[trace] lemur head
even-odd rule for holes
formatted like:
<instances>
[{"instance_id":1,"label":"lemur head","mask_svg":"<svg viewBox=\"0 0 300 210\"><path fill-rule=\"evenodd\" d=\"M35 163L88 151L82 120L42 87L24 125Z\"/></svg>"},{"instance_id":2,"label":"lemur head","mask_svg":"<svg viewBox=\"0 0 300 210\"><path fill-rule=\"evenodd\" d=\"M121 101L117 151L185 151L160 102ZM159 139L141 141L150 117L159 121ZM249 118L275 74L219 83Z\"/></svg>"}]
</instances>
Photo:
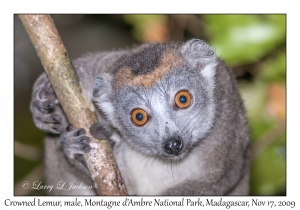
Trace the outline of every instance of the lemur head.
<instances>
[{"instance_id":1,"label":"lemur head","mask_svg":"<svg viewBox=\"0 0 300 210\"><path fill-rule=\"evenodd\" d=\"M215 74L218 62L214 52L207 44L200 40L193 39L184 44L150 44L125 58L118 65L113 74L103 74L97 77L94 92L94 101L96 105L106 116L109 122L121 133L123 140L130 144L134 149L149 155L156 155L163 158L180 159L184 157L190 149L204 137L210 130L213 124L215 116L214 88Z\"/></svg>"}]
</instances>

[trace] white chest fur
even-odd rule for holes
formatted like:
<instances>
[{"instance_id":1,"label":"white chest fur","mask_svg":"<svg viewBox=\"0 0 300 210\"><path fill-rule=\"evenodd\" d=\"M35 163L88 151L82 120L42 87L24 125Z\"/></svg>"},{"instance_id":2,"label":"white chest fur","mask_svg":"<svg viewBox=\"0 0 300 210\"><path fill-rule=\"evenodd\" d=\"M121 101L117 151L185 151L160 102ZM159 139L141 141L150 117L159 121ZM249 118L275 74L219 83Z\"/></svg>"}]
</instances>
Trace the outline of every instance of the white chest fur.
<instances>
[{"instance_id":1,"label":"white chest fur","mask_svg":"<svg viewBox=\"0 0 300 210\"><path fill-rule=\"evenodd\" d=\"M128 192L131 195L160 195L166 190L171 187L175 187L179 184L187 180L193 180L200 177L202 173L200 160L195 155L191 154L186 158L180 162L176 161L177 162L168 160L164 161L157 158L145 156L142 154L135 151L130 148L125 144L121 144L121 148L122 152L116 154L116 158L122 174L125 180Z\"/></svg>"}]
</instances>

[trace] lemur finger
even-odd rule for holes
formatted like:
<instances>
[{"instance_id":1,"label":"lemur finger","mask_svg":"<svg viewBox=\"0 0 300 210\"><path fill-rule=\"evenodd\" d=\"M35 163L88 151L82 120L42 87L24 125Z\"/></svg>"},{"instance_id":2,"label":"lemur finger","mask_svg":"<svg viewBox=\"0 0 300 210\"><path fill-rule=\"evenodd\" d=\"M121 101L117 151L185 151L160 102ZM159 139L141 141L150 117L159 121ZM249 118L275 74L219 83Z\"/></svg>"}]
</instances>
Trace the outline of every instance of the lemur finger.
<instances>
[{"instance_id":1,"label":"lemur finger","mask_svg":"<svg viewBox=\"0 0 300 210\"><path fill-rule=\"evenodd\" d=\"M86 133L85 129L81 128L77 130L74 134L75 136L79 136L87 134Z\"/></svg>"},{"instance_id":2,"label":"lemur finger","mask_svg":"<svg viewBox=\"0 0 300 210\"><path fill-rule=\"evenodd\" d=\"M54 103L53 102L49 100L45 100L41 101L42 100L37 100L33 102L33 106L37 108L40 112L44 114L48 112L48 110L52 109L54 107Z\"/></svg>"},{"instance_id":3,"label":"lemur finger","mask_svg":"<svg viewBox=\"0 0 300 210\"><path fill-rule=\"evenodd\" d=\"M66 129L67 131L71 131L74 130L74 126L71 124L69 124Z\"/></svg>"},{"instance_id":4,"label":"lemur finger","mask_svg":"<svg viewBox=\"0 0 300 210\"><path fill-rule=\"evenodd\" d=\"M92 136L100 140L107 139L111 136L112 132L112 130L110 126L106 125L104 125L98 122L99 123L94 123L90 128L90 132Z\"/></svg>"},{"instance_id":5,"label":"lemur finger","mask_svg":"<svg viewBox=\"0 0 300 210\"><path fill-rule=\"evenodd\" d=\"M56 114L44 114L40 112L37 111L34 117L34 120L38 128L47 132L51 132L57 134L63 133L64 129L62 125L61 126L62 118L60 115Z\"/></svg>"},{"instance_id":6,"label":"lemur finger","mask_svg":"<svg viewBox=\"0 0 300 210\"><path fill-rule=\"evenodd\" d=\"M84 144L84 146L82 146L82 151L83 149L84 153L89 153L91 150L91 146L88 144Z\"/></svg>"},{"instance_id":7,"label":"lemur finger","mask_svg":"<svg viewBox=\"0 0 300 210\"><path fill-rule=\"evenodd\" d=\"M77 128L79 129L74 129L70 131L68 131L62 134L62 137L63 143L73 143L75 141L80 142L81 139L86 139L90 137L85 136L86 132L85 129L81 128Z\"/></svg>"},{"instance_id":8,"label":"lemur finger","mask_svg":"<svg viewBox=\"0 0 300 210\"><path fill-rule=\"evenodd\" d=\"M39 114L36 118L43 122L47 124L54 123L54 124L58 124L62 121L62 117L58 114L52 113L54 114L48 114L42 115L44 114Z\"/></svg>"},{"instance_id":9,"label":"lemur finger","mask_svg":"<svg viewBox=\"0 0 300 210\"><path fill-rule=\"evenodd\" d=\"M89 144L90 142L90 138L86 136L82 136L81 138L80 136L79 142L80 140L81 144Z\"/></svg>"},{"instance_id":10,"label":"lemur finger","mask_svg":"<svg viewBox=\"0 0 300 210\"><path fill-rule=\"evenodd\" d=\"M48 81L45 82L45 83L38 94L39 98L42 99L46 99L47 95L48 92L51 86L50 82Z\"/></svg>"},{"instance_id":11,"label":"lemur finger","mask_svg":"<svg viewBox=\"0 0 300 210\"><path fill-rule=\"evenodd\" d=\"M81 163L86 167L87 167L86 162L85 164L84 156L81 154L74 154L74 159Z\"/></svg>"},{"instance_id":12,"label":"lemur finger","mask_svg":"<svg viewBox=\"0 0 300 210\"><path fill-rule=\"evenodd\" d=\"M83 151L86 153L90 152L91 148L90 144L89 146L90 140L90 138L86 136L82 137L81 136L80 142L82 146Z\"/></svg>"},{"instance_id":13,"label":"lemur finger","mask_svg":"<svg viewBox=\"0 0 300 210\"><path fill-rule=\"evenodd\" d=\"M62 121L62 117L58 114L53 113L52 115L51 113L51 117L54 123L60 123Z\"/></svg>"},{"instance_id":14,"label":"lemur finger","mask_svg":"<svg viewBox=\"0 0 300 210\"><path fill-rule=\"evenodd\" d=\"M52 124L51 128L58 133L62 133L64 130L62 125L58 124Z\"/></svg>"},{"instance_id":15,"label":"lemur finger","mask_svg":"<svg viewBox=\"0 0 300 210\"><path fill-rule=\"evenodd\" d=\"M63 126L61 124L48 122L44 122L40 120L37 117L37 121L36 119L35 122L38 128L44 131L53 133L54 134L61 134L64 130ZM45 120L45 116L42 116L41 119ZM50 115L46 115L48 119L48 117Z\"/></svg>"}]
</instances>

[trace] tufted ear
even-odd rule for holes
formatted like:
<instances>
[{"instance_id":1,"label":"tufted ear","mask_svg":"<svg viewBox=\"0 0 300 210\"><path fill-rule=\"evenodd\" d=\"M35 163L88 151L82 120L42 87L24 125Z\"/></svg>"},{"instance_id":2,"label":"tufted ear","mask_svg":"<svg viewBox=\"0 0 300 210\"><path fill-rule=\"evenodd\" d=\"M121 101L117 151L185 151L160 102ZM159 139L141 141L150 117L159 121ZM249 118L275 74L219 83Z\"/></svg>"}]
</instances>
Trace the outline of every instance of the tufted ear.
<instances>
[{"instance_id":1,"label":"tufted ear","mask_svg":"<svg viewBox=\"0 0 300 210\"><path fill-rule=\"evenodd\" d=\"M106 73L103 73L98 76L97 77L95 82L95 86L93 92L93 97L95 98L100 97L104 94L112 91L112 87L111 84L112 78L110 74Z\"/></svg>"},{"instance_id":2,"label":"tufted ear","mask_svg":"<svg viewBox=\"0 0 300 210\"><path fill-rule=\"evenodd\" d=\"M215 53L204 41L197 39L192 39L182 46L182 50L181 51L184 57L192 67L192 68L196 68L200 70L200 72L203 76L207 78L211 78L215 75L216 67L218 64L218 60Z\"/></svg>"},{"instance_id":3,"label":"tufted ear","mask_svg":"<svg viewBox=\"0 0 300 210\"><path fill-rule=\"evenodd\" d=\"M96 79L95 88L94 86L93 95L93 100L98 109L102 111L105 116L109 119L113 114L114 110L113 105L111 101L112 95L113 95L112 90L112 83L111 85L112 78L110 74L104 73L102 74L100 74Z\"/></svg>"}]
</instances>

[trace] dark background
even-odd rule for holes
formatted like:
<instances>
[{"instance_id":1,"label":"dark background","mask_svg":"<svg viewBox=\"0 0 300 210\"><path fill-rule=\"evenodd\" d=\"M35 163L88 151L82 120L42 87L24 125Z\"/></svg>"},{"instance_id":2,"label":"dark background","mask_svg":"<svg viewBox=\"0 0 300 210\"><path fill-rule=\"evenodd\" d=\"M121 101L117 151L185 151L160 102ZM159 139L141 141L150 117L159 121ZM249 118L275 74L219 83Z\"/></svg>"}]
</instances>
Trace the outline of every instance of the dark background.
<instances>
[{"instance_id":1,"label":"dark background","mask_svg":"<svg viewBox=\"0 0 300 210\"><path fill-rule=\"evenodd\" d=\"M72 60L87 52L117 49L141 43L155 41L159 42L168 41L187 40L193 38L203 39L213 46L217 53L232 69L238 81L247 111L251 132L253 156L251 171L251 195L286 195L286 189L286 16L281 14L267 15L142 15L60 15L56 14L52 16ZM44 133L36 128L33 122L29 108L32 87L35 80L43 71L40 61L17 15L14 15L14 22L14 171L15 195L47 195L46 191L30 190L22 190L22 182L27 181L32 182L38 180L43 180L43 140Z\"/></svg>"}]
</instances>

